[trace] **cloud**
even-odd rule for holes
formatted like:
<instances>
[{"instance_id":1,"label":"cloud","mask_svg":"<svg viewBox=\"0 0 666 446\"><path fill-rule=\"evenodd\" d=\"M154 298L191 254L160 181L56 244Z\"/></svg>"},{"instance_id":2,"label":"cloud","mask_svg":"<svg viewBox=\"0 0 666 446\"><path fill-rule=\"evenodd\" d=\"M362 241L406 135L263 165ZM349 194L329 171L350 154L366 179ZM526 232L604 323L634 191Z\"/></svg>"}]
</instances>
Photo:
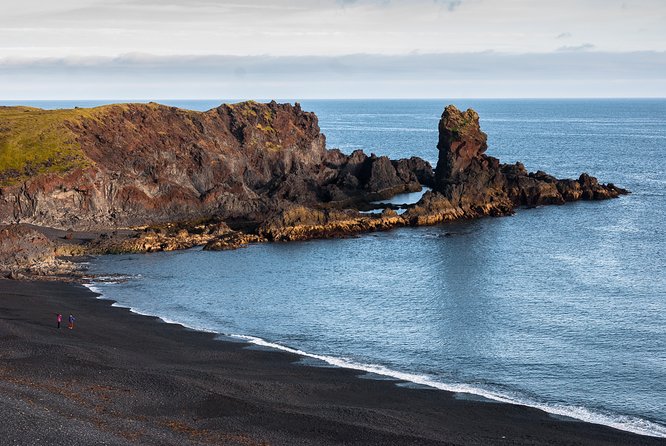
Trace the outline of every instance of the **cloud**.
<instances>
[{"instance_id":1,"label":"cloud","mask_svg":"<svg viewBox=\"0 0 666 446\"><path fill-rule=\"evenodd\" d=\"M610 51L663 50L666 39L666 29L663 25L664 0L632 0L630 11L622 11L619 7L622 0L602 1L559 0L555 2L527 0L171 0L59 0L55 2L40 0L23 0L12 2L6 1L0 16L0 55L65 56L70 54L115 56L131 51L159 54L197 53L202 54L342 55L355 51L369 53L450 52L482 51L489 48L509 52L548 52L559 46L593 42L596 48ZM599 8L600 3L610 3L607 8Z\"/></svg>"},{"instance_id":2,"label":"cloud","mask_svg":"<svg viewBox=\"0 0 666 446\"><path fill-rule=\"evenodd\" d=\"M463 0L432 0L435 2L433 3L441 4L446 7L446 8L449 12L453 12L457 9L463 4Z\"/></svg>"},{"instance_id":3,"label":"cloud","mask_svg":"<svg viewBox=\"0 0 666 446\"><path fill-rule=\"evenodd\" d=\"M595 48L595 45L594 45L590 43L583 43L585 44L570 46L563 46L558 48L557 51L562 52L579 52L591 50Z\"/></svg>"},{"instance_id":4,"label":"cloud","mask_svg":"<svg viewBox=\"0 0 666 446\"><path fill-rule=\"evenodd\" d=\"M666 79L666 52L640 52L612 53L588 51L583 53L572 49L553 53L536 53L514 54L493 52L424 54L414 53L403 55L357 54L339 56L265 56L187 55L165 56L136 53L113 57L11 58L0 58L0 79L13 78L15 82L23 78L34 79L61 76L84 78L91 76L101 79L131 79L152 78L160 80L204 80L233 81L240 77L257 81L306 81L315 79L321 82L344 79L351 80L403 80L417 82L424 79L436 80L459 79L473 80L522 79L557 79L563 77L573 79Z\"/></svg>"}]
</instances>

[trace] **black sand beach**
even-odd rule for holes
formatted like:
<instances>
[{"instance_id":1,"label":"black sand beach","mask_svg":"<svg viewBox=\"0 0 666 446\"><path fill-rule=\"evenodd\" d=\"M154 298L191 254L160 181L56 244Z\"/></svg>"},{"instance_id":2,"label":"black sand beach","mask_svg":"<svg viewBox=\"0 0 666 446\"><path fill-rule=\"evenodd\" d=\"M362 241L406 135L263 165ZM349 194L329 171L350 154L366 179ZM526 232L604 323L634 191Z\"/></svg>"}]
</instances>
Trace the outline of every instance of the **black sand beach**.
<instances>
[{"instance_id":1,"label":"black sand beach","mask_svg":"<svg viewBox=\"0 0 666 446\"><path fill-rule=\"evenodd\" d=\"M247 344L215 340L212 334L197 332L111 306L111 302L94 299L94 294L82 286L55 282L0 281L0 444L15 445L65 444L72 445L130 445L134 444L315 445L351 444L368 445L664 445L666 440L636 435L589 423L559 420L539 410L519 406L460 399L448 392L400 387L389 381L358 379L359 371L312 367L295 363L301 358L283 352L248 349ZM71 311L78 320L74 330L56 328L55 316L58 311L66 317Z\"/></svg>"}]
</instances>

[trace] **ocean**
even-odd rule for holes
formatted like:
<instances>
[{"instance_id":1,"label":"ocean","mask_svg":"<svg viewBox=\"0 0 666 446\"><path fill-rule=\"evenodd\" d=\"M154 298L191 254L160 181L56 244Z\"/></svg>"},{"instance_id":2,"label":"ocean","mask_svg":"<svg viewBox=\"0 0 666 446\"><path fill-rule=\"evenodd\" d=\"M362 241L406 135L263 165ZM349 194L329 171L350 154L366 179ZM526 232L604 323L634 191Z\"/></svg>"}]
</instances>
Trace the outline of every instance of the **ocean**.
<instances>
[{"instance_id":1,"label":"ocean","mask_svg":"<svg viewBox=\"0 0 666 446\"><path fill-rule=\"evenodd\" d=\"M349 152L357 148L393 158L417 156L436 163L437 124L444 107L450 103L479 111L482 129L490 136L488 153L504 162L522 161L529 170L542 170L560 177L577 177L582 171L631 190L632 194L615 200L521 209L514 216L450 223L432 227L405 228L346 239L253 245L236 251L207 252L197 249L180 252L96 257L90 264L91 273L108 277L91 287L121 306L231 338L248 340L256 348L277 348L302 354L306 365L353 367L367 378L394 377L399 385L427 386L456 392L458 398L484 398L538 407L553 414L604 424L628 431L666 438L666 168L666 100L302 100L303 109L316 112L329 146ZM115 101L53 101L29 103L46 108L96 105ZM202 111L220 104L221 100L160 102Z\"/></svg>"}]
</instances>

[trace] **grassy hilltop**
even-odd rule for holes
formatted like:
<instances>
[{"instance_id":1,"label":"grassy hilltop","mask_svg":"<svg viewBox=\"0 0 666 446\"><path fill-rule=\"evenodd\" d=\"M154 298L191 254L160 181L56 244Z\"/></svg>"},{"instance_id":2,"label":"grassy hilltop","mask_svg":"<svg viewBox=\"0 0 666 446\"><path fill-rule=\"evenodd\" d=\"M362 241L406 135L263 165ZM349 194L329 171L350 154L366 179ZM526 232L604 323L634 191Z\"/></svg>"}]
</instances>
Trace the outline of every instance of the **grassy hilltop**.
<instances>
[{"instance_id":1,"label":"grassy hilltop","mask_svg":"<svg viewBox=\"0 0 666 446\"><path fill-rule=\"evenodd\" d=\"M45 110L29 107L17 106L19 107L0 107L0 185L10 185L30 176L43 173L62 173L78 167L85 167L89 162L77 142L76 136L67 124L79 122L83 118L93 118L100 111L93 109Z\"/></svg>"},{"instance_id":2,"label":"grassy hilltop","mask_svg":"<svg viewBox=\"0 0 666 446\"><path fill-rule=\"evenodd\" d=\"M94 164L84 152L78 139L81 133L81 124L85 121L96 121L102 123L124 112L139 110L154 112L174 109L174 108L151 102L136 104L113 104L90 108L61 109L49 110L24 106L0 107L0 186L14 185L30 177L47 173L63 173L78 168L84 168ZM229 109L246 120L254 122L253 127L268 137L261 143L266 149L276 151L282 147L270 139L279 139L276 130L272 125L274 117L271 110L253 101L227 105ZM199 112L183 109L176 109L181 116L192 118L205 116L208 112ZM133 122L125 120L124 124L132 128ZM117 133L128 129L116 128Z\"/></svg>"}]
</instances>

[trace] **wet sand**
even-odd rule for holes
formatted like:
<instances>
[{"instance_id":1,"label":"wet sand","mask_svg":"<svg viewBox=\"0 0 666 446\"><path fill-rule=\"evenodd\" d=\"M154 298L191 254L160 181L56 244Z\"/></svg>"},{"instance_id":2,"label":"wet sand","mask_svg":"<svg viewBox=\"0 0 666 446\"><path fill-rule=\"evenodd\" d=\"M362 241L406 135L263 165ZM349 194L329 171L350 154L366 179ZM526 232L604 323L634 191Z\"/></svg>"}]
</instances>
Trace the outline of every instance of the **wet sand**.
<instances>
[{"instance_id":1,"label":"wet sand","mask_svg":"<svg viewBox=\"0 0 666 446\"><path fill-rule=\"evenodd\" d=\"M52 282L27 282L0 280L0 444L15 445L66 444L70 445L199 444L250 445L666 445L666 439L639 436L594 424L558 419L542 411L521 406L457 398L454 394L437 390L400 387L393 381L358 379L359 372L345 369L302 365L298 356L282 352L249 348L248 344L217 340L213 334L198 332L112 306L110 301L95 299L95 294L80 285ZM61 311L65 320L71 311L77 318L75 330L56 329L56 313Z\"/></svg>"}]
</instances>

